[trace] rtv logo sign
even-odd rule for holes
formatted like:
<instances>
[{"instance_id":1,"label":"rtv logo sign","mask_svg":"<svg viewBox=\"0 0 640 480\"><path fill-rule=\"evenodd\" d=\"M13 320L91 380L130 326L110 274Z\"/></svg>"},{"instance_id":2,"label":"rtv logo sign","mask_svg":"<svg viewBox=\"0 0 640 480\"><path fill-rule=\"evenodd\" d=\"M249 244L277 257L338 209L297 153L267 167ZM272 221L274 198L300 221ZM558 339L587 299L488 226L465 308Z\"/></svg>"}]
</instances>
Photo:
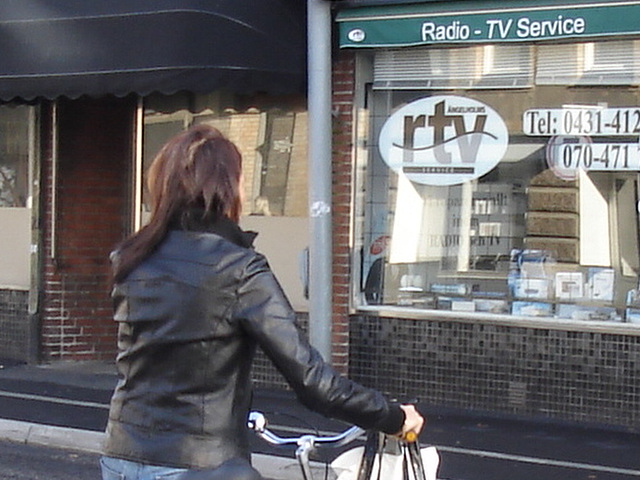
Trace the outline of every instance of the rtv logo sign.
<instances>
[{"instance_id":1,"label":"rtv logo sign","mask_svg":"<svg viewBox=\"0 0 640 480\"><path fill-rule=\"evenodd\" d=\"M394 171L403 173L411 180L417 183L431 185L452 185L478 178L493 169L503 157L507 149L509 137L506 124L497 112L485 104L469 98L453 96L433 96L414 101L400 108L388 118L381 130L379 138L379 148L382 158Z\"/></svg>"}]
</instances>

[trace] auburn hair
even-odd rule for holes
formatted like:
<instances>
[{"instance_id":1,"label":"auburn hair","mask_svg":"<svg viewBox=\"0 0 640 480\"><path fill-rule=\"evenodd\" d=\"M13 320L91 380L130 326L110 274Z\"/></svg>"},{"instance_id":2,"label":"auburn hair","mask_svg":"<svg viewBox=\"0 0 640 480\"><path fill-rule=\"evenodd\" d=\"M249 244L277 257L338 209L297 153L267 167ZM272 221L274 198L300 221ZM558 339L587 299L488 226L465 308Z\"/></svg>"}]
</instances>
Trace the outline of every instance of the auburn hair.
<instances>
[{"instance_id":1,"label":"auburn hair","mask_svg":"<svg viewBox=\"0 0 640 480\"><path fill-rule=\"evenodd\" d=\"M242 160L240 153L236 146L217 129L205 124L198 124L180 133L168 141L155 157L148 171L147 184L150 196L151 216L149 223L119 245L112 268L115 282L122 280L142 261L151 254L167 235L169 224L183 212L192 209L202 210L207 217L216 218L225 216L238 223L241 212L241 182Z\"/></svg>"}]
</instances>

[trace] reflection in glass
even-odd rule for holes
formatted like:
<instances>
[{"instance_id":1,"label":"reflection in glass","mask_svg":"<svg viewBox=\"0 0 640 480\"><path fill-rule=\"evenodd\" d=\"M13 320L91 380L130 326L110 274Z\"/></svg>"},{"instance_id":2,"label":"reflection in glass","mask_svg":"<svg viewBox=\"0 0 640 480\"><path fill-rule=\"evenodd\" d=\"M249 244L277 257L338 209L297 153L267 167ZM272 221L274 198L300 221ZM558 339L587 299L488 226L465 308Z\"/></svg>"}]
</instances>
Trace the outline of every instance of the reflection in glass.
<instances>
[{"instance_id":1,"label":"reflection in glass","mask_svg":"<svg viewBox=\"0 0 640 480\"><path fill-rule=\"evenodd\" d=\"M306 138L307 118L303 104L283 102L274 106L273 98L268 104L257 97L249 108L245 106L250 100L218 95L192 97L177 95L172 97L152 96L146 99L144 121L143 148L143 168L145 172L162 145L171 137L194 123L207 123L219 129L238 146L242 154L245 194L244 215L303 217L307 215L307 177ZM143 188L143 219L148 213L147 192Z\"/></svg>"},{"instance_id":2,"label":"reflection in glass","mask_svg":"<svg viewBox=\"0 0 640 480\"><path fill-rule=\"evenodd\" d=\"M27 206L29 171L29 107L8 105L0 109L0 207L23 207Z\"/></svg>"},{"instance_id":3,"label":"reflection in glass","mask_svg":"<svg viewBox=\"0 0 640 480\"><path fill-rule=\"evenodd\" d=\"M417 65L411 76L412 86L404 83L402 70L392 71L380 68L398 57L398 52L382 52L374 70L373 88L368 92L367 103L369 132L361 134L368 148L358 152L361 156L363 201L359 226L362 235L361 278L362 302L369 305L397 305L414 308L586 321L640 322L640 254L638 226L638 192L640 188L634 158L615 163L612 155L637 149L637 135L611 124L587 137L553 137L553 126L539 124L537 133L522 124L525 111L562 111L564 105L576 105L590 112L602 111L603 118L640 118L640 94L626 87L587 88L548 83L516 90L494 89L483 90L476 84L467 88L448 91L428 86L429 67ZM509 129L509 147L498 165L480 178L451 186L422 185L389 168L380 156L377 143L385 121L403 106L432 95L451 95L476 100L492 107L501 117ZM590 157L591 170L558 171L558 162L569 162L557 153L587 151L610 156L596 165ZM477 72L477 65L470 60L467 66L457 63L458 72ZM456 51L440 50L440 65ZM486 61L502 52L484 50L482 58ZM532 58L529 50L522 50L523 62ZM586 128L576 124L581 115L575 113L572 128Z\"/></svg>"}]
</instances>

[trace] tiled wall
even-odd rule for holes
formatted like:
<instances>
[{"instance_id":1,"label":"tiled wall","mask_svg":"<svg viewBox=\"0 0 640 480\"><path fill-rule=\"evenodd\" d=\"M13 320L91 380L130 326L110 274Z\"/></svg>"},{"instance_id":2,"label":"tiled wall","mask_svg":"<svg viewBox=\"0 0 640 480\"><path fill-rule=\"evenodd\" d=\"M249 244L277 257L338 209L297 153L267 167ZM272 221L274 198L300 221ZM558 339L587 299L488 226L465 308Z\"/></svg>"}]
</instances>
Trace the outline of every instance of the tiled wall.
<instances>
[{"instance_id":1,"label":"tiled wall","mask_svg":"<svg viewBox=\"0 0 640 480\"><path fill-rule=\"evenodd\" d=\"M363 316L351 318L350 367L351 377L395 397L419 400L433 406L565 421L625 427L640 432L640 336L519 327L441 320L414 320Z\"/></svg>"},{"instance_id":2,"label":"tiled wall","mask_svg":"<svg viewBox=\"0 0 640 480\"><path fill-rule=\"evenodd\" d=\"M0 292L0 344L2 348L0 351L0 359L24 362L29 360L30 342L29 331L30 333L30 324L28 316L28 291L10 290L1 289Z\"/></svg>"},{"instance_id":3,"label":"tiled wall","mask_svg":"<svg viewBox=\"0 0 640 480\"><path fill-rule=\"evenodd\" d=\"M288 385L283 376L281 375L262 351L258 349L252 368L252 374L253 384L255 388L278 389L289 389Z\"/></svg>"}]
</instances>

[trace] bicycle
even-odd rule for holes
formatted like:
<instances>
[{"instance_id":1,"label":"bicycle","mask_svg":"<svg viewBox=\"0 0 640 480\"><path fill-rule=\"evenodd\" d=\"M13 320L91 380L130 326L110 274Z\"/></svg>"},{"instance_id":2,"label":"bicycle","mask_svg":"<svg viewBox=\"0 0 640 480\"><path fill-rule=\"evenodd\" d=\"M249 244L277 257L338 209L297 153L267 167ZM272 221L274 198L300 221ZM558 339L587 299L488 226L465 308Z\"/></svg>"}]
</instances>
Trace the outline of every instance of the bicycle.
<instances>
[{"instance_id":1,"label":"bicycle","mask_svg":"<svg viewBox=\"0 0 640 480\"><path fill-rule=\"evenodd\" d=\"M421 451L417 438L412 441L404 441L376 432L367 432L355 425L336 435L320 435L306 434L296 437L282 437L267 428L267 418L260 412L252 411L249 416L248 427L269 444L277 446L297 446L295 454L304 480L313 480L310 462L310 454L318 448L326 447L337 448L348 444L366 435L365 447L357 447L341 454L330 464L335 471L339 471L338 480L374 480L378 479L391 480L388 476L380 477L386 459L399 460L385 455L397 455L401 451L406 453L406 461L402 465L402 478L417 480L435 480L439 461L435 447L428 447ZM398 466L394 464L390 468L397 472ZM423 467L426 461L428 468Z\"/></svg>"}]
</instances>

